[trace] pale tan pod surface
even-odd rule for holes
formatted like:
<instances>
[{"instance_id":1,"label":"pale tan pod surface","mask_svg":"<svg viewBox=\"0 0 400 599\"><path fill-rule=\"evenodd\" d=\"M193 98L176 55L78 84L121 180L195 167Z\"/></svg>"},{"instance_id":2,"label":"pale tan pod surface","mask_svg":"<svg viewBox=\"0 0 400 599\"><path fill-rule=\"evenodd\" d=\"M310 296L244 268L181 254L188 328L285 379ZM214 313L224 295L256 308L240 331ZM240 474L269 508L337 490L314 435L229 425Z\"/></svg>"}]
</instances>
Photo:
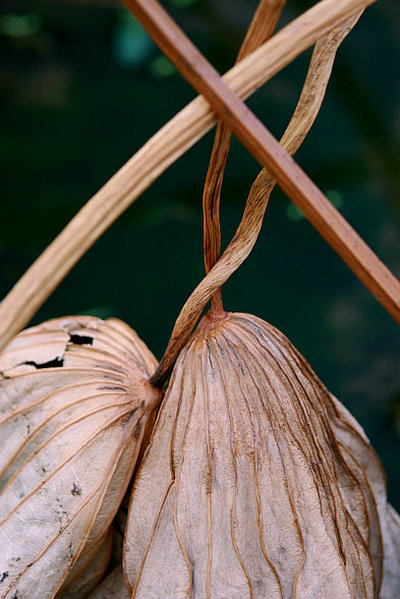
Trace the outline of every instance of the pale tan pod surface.
<instances>
[{"instance_id":1,"label":"pale tan pod surface","mask_svg":"<svg viewBox=\"0 0 400 599\"><path fill-rule=\"evenodd\" d=\"M400 517L387 502L386 481L386 476L379 459L372 447L361 426L342 404L326 390L320 396L327 410L331 426L349 471L357 478L357 482L366 489L363 495L368 516L368 534L367 541L371 551L375 558L375 571L378 583L378 588L380 583L379 599L398 599L400 595ZM318 388L323 386L321 382L311 370L312 377L306 377L300 374L302 370L301 366L305 361L292 345L283 343L280 348L286 352L287 360L296 363L304 387L310 386L318 392ZM347 500L345 481L343 477L339 477L339 484L344 500ZM284 336L278 331L270 326L271 332L278 341L285 340Z\"/></svg>"},{"instance_id":2,"label":"pale tan pod surface","mask_svg":"<svg viewBox=\"0 0 400 599\"><path fill-rule=\"evenodd\" d=\"M159 394L151 388L147 380L156 366L155 358L133 331L122 322L112 319L105 321L91 317L69 317L50 321L21 333L8 345L0 356L0 598L41 599L54 597L73 566L78 570L84 562L100 548L128 484L134 467L147 419L159 401ZM83 548L82 558L76 562Z\"/></svg>"},{"instance_id":3,"label":"pale tan pod surface","mask_svg":"<svg viewBox=\"0 0 400 599\"><path fill-rule=\"evenodd\" d=\"M375 455L367 440L328 392L290 342L272 326L253 316L242 314L230 314L214 324L206 317L178 359L160 412L150 445L135 480L125 541L124 570L134 598L153 599L374 599L378 597L382 566L381 528L388 531L388 509L379 461L375 457L366 469L360 452ZM393 588L391 599L400 596L400 588Z\"/></svg>"},{"instance_id":4,"label":"pale tan pod surface","mask_svg":"<svg viewBox=\"0 0 400 599\"><path fill-rule=\"evenodd\" d=\"M397 599L400 595L400 517L391 505L387 503L386 486L386 476L378 457L371 446L363 430L356 420L348 411L335 397L331 396L332 409L328 408L334 431L341 447L345 449L344 454L346 460L351 453L352 459L358 464L365 474L374 496L379 516L379 522L382 535L382 551L384 557L382 571L382 583L379 595L379 599ZM370 532L371 536L375 533L371 522ZM371 544L376 540L371 538Z\"/></svg>"},{"instance_id":5,"label":"pale tan pod surface","mask_svg":"<svg viewBox=\"0 0 400 599\"><path fill-rule=\"evenodd\" d=\"M113 543L113 530L111 526L107 531L104 539L101 541L90 550L84 550L64 582L60 590L55 597L58 599L85 599L88 595L100 582L104 576L110 559Z\"/></svg>"},{"instance_id":6,"label":"pale tan pod surface","mask_svg":"<svg viewBox=\"0 0 400 599\"><path fill-rule=\"evenodd\" d=\"M88 599L130 599L130 594L127 588L122 569L122 566L119 566L114 569L100 585L89 595Z\"/></svg>"}]
</instances>

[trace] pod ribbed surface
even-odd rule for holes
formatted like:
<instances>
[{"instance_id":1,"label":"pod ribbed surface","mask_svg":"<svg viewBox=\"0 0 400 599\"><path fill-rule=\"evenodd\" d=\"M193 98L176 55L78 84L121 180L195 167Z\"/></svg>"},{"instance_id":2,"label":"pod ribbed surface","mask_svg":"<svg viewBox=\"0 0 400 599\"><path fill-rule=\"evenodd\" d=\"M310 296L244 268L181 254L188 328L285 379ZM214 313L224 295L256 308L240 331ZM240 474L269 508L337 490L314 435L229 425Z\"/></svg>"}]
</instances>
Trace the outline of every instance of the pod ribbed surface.
<instances>
[{"instance_id":1,"label":"pod ribbed surface","mask_svg":"<svg viewBox=\"0 0 400 599\"><path fill-rule=\"evenodd\" d=\"M390 521L391 508L387 506L384 475L379 462L362 430L341 404L331 396L304 359L278 330L253 315L229 314L218 322L204 320L178 359L160 411L151 442L135 480L125 542L125 573L134 597L142 599L290 599L375 599L382 584L383 561L382 528L386 534L392 567L399 553L393 545L392 536L400 531L397 515ZM390 589L395 578L388 574Z\"/></svg>"},{"instance_id":2,"label":"pod ribbed surface","mask_svg":"<svg viewBox=\"0 0 400 599\"><path fill-rule=\"evenodd\" d=\"M147 380L156 367L156 360L133 330L120 321L81 316L52 320L22 332L8 345L0 356L0 598L5 599L50 599L61 589L61 597L83 598L101 579L107 566L111 548L110 526L130 480L148 419L157 402L158 393L151 388Z\"/></svg>"}]
</instances>

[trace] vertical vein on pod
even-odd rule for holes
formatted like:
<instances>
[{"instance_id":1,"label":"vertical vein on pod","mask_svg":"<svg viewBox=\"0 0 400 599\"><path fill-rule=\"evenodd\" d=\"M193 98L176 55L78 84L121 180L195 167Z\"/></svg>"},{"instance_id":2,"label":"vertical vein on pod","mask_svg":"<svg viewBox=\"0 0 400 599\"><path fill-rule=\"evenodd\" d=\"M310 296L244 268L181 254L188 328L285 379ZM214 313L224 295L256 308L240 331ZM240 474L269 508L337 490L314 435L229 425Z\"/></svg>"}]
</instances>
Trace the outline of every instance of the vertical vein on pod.
<instances>
[{"instance_id":1,"label":"vertical vein on pod","mask_svg":"<svg viewBox=\"0 0 400 599\"><path fill-rule=\"evenodd\" d=\"M283 457L281 451L277 436L279 432L276 428L273 416L267 404L264 400L263 394L254 375L254 367L247 372L252 381L254 387L257 391L262 409L271 427L271 429L279 455L282 468L285 474L284 483L288 491L287 495L292 513L299 540L301 547L302 555L298 569L293 584L293 599L295 599L297 581L305 564L305 555L306 555L304 539L301 530L299 519L293 498L293 490L289 482L286 465ZM243 340L243 332L247 333L246 329L239 327L236 322L232 328L232 333L236 338L240 345L247 347L247 345ZM303 449L288 424L288 428L293 436L294 440L300 451L304 455ZM262 373L270 388L272 388L268 374L263 368ZM235 335L234 331L235 326L239 329L240 333ZM285 414L283 416L287 425L287 420ZM251 344L255 345L252 339Z\"/></svg>"},{"instance_id":2,"label":"vertical vein on pod","mask_svg":"<svg viewBox=\"0 0 400 599\"><path fill-rule=\"evenodd\" d=\"M326 491L331 487L329 483L330 477L334 478L335 474L329 466L323 452L319 450L319 444L312 432L313 426L305 409L298 389L294 385L290 378L284 370L269 347L263 341L262 336L254 334L254 339L261 345L268 356L276 376L280 378L292 390L298 401L292 404L298 416L298 420L306 430L310 432L307 437L309 442L309 450L310 456L319 474L321 483ZM343 553L341 537L336 524L338 511L337 511L335 493L332 494L333 507L331 504L331 499L328 503L328 509L333 515L333 520L336 532L337 539ZM295 433L291 428L285 416L285 418L288 428L292 435L295 439ZM316 483L316 489L320 499L322 509L322 501L318 485ZM304 446L301 452L307 457ZM310 404L311 410L315 413L314 407ZM301 386L301 391L306 395L305 391ZM324 425L322 420L322 429L324 432ZM331 494L326 493L327 497L331 497ZM315 478L313 470L312 477ZM321 420L318 414L315 415ZM245 330L242 335L246 335ZM292 374L296 377L295 373Z\"/></svg>"},{"instance_id":3,"label":"vertical vein on pod","mask_svg":"<svg viewBox=\"0 0 400 599\"><path fill-rule=\"evenodd\" d=\"M132 590L132 597L134 597L138 587L142 573L148 554L151 544L154 538L154 534L163 508L171 487L173 484L172 480L168 485L166 490L160 502L152 528L149 537L138 571L134 586Z\"/></svg>"},{"instance_id":4,"label":"vertical vein on pod","mask_svg":"<svg viewBox=\"0 0 400 599\"><path fill-rule=\"evenodd\" d=\"M171 479L175 482L177 478L176 473L175 467L174 452L173 448L175 443L177 423L181 409L183 393L183 385L184 377L178 377L172 376L170 384L171 388L175 388L176 380L179 380L179 395L180 399L178 403L176 413L174 414L174 418L171 429L171 434L169 446L169 464ZM185 363L186 355L182 362L182 366ZM181 460L182 453L180 453L180 462ZM185 428L185 434L186 432L186 426Z\"/></svg>"},{"instance_id":5,"label":"vertical vein on pod","mask_svg":"<svg viewBox=\"0 0 400 599\"><path fill-rule=\"evenodd\" d=\"M336 457L342 468L352 480L361 494L362 503L364 507L364 515L368 522L370 521L369 511L364 494L362 490L362 486L353 471L353 470L344 457L342 453L347 453L356 463L362 472L362 468L352 455L347 452L346 448L335 440L335 446L337 446L338 450ZM357 542L355 541L354 536L347 526L348 532L353 542L354 547L357 548L357 543L361 543L373 562L372 554L367 542L363 537L343 501L339 491L339 499L345 512L347 519L354 525L357 532ZM326 393L326 390L319 384L316 389L314 384L319 382L313 378L312 381L312 388L318 399L321 392ZM334 464L335 478L338 480L336 464ZM369 483L363 475L363 479L372 493ZM304 390L306 399L309 399L305 389L300 381L299 383ZM374 586L378 585L374 570ZM338 537L339 545L341 545L340 536L340 530L338 530ZM329 419L325 425L331 430ZM325 409L327 409L321 400L320 402ZM361 570L364 571L363 565L361 561ZM373 504L376 510L376 504L374 499ZM293 351L288 354L294 356ZM292 370L291 363L288 367ZM334 439L334 435L332 431L333 440ZM329 393L327 396L329 401ZM363 583L365 579L363 576Z\"/></svg>"},{"instance_id":6,"label":"vertical vein on pod","mask_svg":"<svg viewBox=\"0 0 400 599\"><path fill-rule=\"evenodd\" d=\"M263 394L254 375L254 368L248 368L248 376L252 381L254 387L257 391L260 403L267 418L271 426L273 436L278 449L283 470L286 472L285 464L280 451L275 428L273 422L272 414L264 401ZM253 346L254 351L254 340L246 334L247 332L244 328L240 327L235 323L232 328L231 332L232 336L236 339L238 346L246 347ZM303 536L301 532L296 510L293 503L288 484L285 481L285 484L288 489L288 495L291 508L298 532L302 548L303 557L296 578L299 574L305 563L305 549L303 540ZM281 580L277 570L272 562L268 557L267 551L264 549L263 553L268 564L270 564L277 578L281 594L283 599L283 592ZM267 382L272 389L268 375L263 369L262 373ZM265 548L262 529L260 529L260 536L263 548ZM294 437L294 432L293 432L285 419L289 430ZM234 329L237 327L241 333L235 333ZM244 341L246 337L250 339L250 343ZM292 598L295 599L295 592ZM261 510L260 512L260 522L261 520ZM296 588L294 583L293 589ZM284 480L287 481L287 476Z\"/></svg>"},{"instance_id":7,"label":"vertical vein on pod","mask_svg":"<svg viewBox=\"0 0 400 599\"><path fill-rule=\"evenodd\" d=\"M213 549L212 542L212 504L211 500L212 478L212 456L210 444L209 415L210 412L208 387L206 373L207 368L204 362L205 358L203 354L201 366L200 367L200 375L199 380L204 400L205 434L206 449L207 453L208 469L206 482L207 518L208 544L208 555L206 577L206 599L211 599L210 590L210 580L212 561L212 553Z\"/></svg>"},{"instance_id":8,"label":"vertical vein on pod","mask_svg":"<svg viewBox=\"0 0 400 599\"><path fill-rule=\"evenodd\" d=\"M283 355L287 362L291 375L288 379L292 377L296 380L303 390L306 399L311 407L307 391L297 374L292 364L296 364L299 370L304 370L305 365L308 369L308 366L295 349L290 342L285 344L285 353ZM317 397L320 405L324 414L324 418L321 413L319 415L322 419L323 425L331 431L331 427L329 417L326 411L325 403L319 398L323 395L329 398L331 394L311 370L308 374L312 374L312 383L313 390ZM278 334L277 330L271 327L269 333L276 343L279 343L282 349L283 336ZM266 350L268 349L263 342L261 338L259 342Z\"/></svg>"},{"instance_id":9,"label":"vertical vein on pod","mask_svg":"<svg viewBox=\"0 0 400 599\"><path fill-rule=\"evenodd\" d=\"M251 407L245 391L242 385L242 381L240 377L238 377L238 381L249 418L253 434L253 439L254 457L253 462L255 489L255 496L257 508L257 524L259 535L260 548L265 560L271 569L276 579L280 591L281 599L284 599L280 578L275 567L269 558L266 550L262 532L262 521L261 504L259 482L258 476L259 460L258 442L259 426L257 423L257 431ZM241 359L241 368L243 368L243 372L247 377L250 369L248 364L244 364ZM224 335L224 339L229 349L232 350L234 346L231 339L228 340ZM236 349L240 349L240 344L235 344ZM238 360L239 360L237 352L233 350Z\"/></svg>"},{"instance_id":10,"label":"vertical vein on pod","mask_svg":"<svg viewBox=\"0 0 400 599\"><path fill-rule=\"evenodd\" d=\"M274 362L277 371L299 400L294 406L300 418L308 428L313 429L313 425L304 406L304 399L319 422L326 443L330 445L334 438L326 413L326 407L320 402L321 411L316 411L315 407L309 399L307 391L299 378L290 361L288 361L288 367L290 375L283 369L281 364L264 344L260 338L261 343ZM320 479L326 490L333 488L330 482L332 480L337 481L337 472L335 462L331 464L328 462L317 438L313 435L309 435L309 440L311 441L310 448L320 475ZM335 524L336 537L345 561L345 551L340 530L336 523L340 519L339 517L343 510L347 518L352 519L346 508L335 483L334 492L325 494L332 499L328 503L329 511L333 514L332 519ZM352 474L339 453L338 457L350 476ZM347 526L348 533L355 547L356 545L353 535ZM318 399L321 389L315 392ZM338 501L342 509L338 511ZM327 431L332 433L330 438ZM287 361L283 353L283 360ZM297 382L298 387L294 384ZM322 466L320 469L320 462Z\"/></svg>"},{"instance_id":11,"label":"vertical vein on pod","mask_svg":"<svg viewBox=\"0 0 400 599\"><path fill-rule=\"evenodd\" d=\"M343 460L353 480L356 484L362 495L362 498L369 531L368 538L368 542L363 537L350 513L345 509L349 519L359 532L359 541L363 546L370 558L372 568L374 591L379 593L381 582L381 575L377 572L372 551L369 546L371 542L371 523L367 506L361 484L357 479L350 467L346 465L346 460ZM352 460L356 462L357 467L361 469L363 479L365 486L367 486L370 492L372 493L370 485L363 472L361 467L355 459L347 449L343 447L339 447L340 453L346 453ZM364 574L365 571L362 562L361 563L361 569ZM377 509L376 504L374 499L373 506ZM363 575L362 579L364 583L366 578ZM364 584L366 595L368 593ZM382 551L381 547L380 551Z\"/></svg>"},{"instance_id":12,"label":"vertical vein on pod","mask_svg":"<svg viewBox=\"0 0 400 599\"><path fill-rule=\"evenodd\" d=\"M339 515L337 508L337 501L338 499L346 515L344 524L350 539L351 545L355 548L358 565L358 573L356 569L356 578L359 579L363 571L362 563L360 563L360 556L355 542L353 533L349 528L349 522L353 524L353 520L349 515L344 505L338 492L337 485L333 487L329 484L330 477L328 468L322 451L322 470L319 465L320 452L315 453L313 449L316 442L311 434L311 442L310 449L314 458L314 462L320 474L320 480L324 487L327 491L326 496L331 497L333 504L329 501L325 508L332 514L333 531L339 546L339 558L343 565L343 571L347 580L349 591L351 591L351 587L345 566L346 560L346 552L342 537L338 528L337 521ZM293 386L292 382L266 344L262 340L262 336L256 334L255 330L251 333L258 342L270 356L270 358L275 366L275 373L288 383L296 397L301 400L298 390ZM292 436L295 444L307 460L307 457L302 444L298 442L294 432L289 425L284 414L286 425ZM318 495L321 509L323 511L323 504L321 494L317 484L316 485L316 491ZM370 554L368 548L358 532L359 540L366 551L369 556ZM306 426L306 423L301 416L304 412L301 401L299 401L301 411L300 418ZM307 393L303 386L299 382L301 391L307 398ZM332 476L335 480L336 469ZM310 408L316 413L311 403ZM292 369L290 363L288 368ZM312 475L315 480L314 471ZM362 583L365 588L364 579ZM297 404L294 406L297 411ZM321 428L324 429L323 422ZM293 374L297 380L296 374Z\"/></svg>"},{"instance_id":13,"label":"vertical vein on pod","mask_svg":"<svg viewBox=\"0 0 400 599\"><path fill-rule=\"evenodd\" d=\"M180 380L180 389L179 393L180 401L176 417L174 421L173 430L171 435L170 452L171 465L173 460L172 454L173 450L172 447L175 441L177 422L183 400L189 401L189 406L179 451L179 461L175 477L174 494L174 526L177 539L189 572L189 586L186 595L186 599L190 599L191 593L193 586L193 576L192 567L186 550L183 543L179 530L177 514L177 505L179 484L184 460L184 447L186 440L188 430L192 417L196 391L192 387L191 392L191 396L186 398L183 389L184 376L182 376ZM185 360L187 357L186 353Z\"/></svg>"},{"instance_id":14,"label":"vertical vein on pod","mask_svg":"<svg viewBox=\"0 0 400 599\"><path fill-rule=\"evenodd\" d=\"M152 543L154 539L154 536L158 523L164 505L174 481L171 480L166 489L158 507L155 518L153 522L149 536L143 555L136 577L133 589L132 588L131 598L135 597L140 581L144 566Z\"/></svg>"},{"instance_id":15,"label":"vertical vein on pod","mask_svg":"<svg viewBox=\"0 0 400 599\"><path fill-rule=\"evenodd\" d=\"M232 460L235 477L235 484L234 497L230 511L230 516L231 538L234 550L248 583L250 594L250 599L254 598L253 587L250 576L239 550L236 539L235 534L234 520L235 516L238 490L237 454L237 443L235 426L229 399L225 390L224 395L230 428L230 434L229 439L232 456ZM224 372L224 368L219 356L220 352L216 351L214 355L219 367L220 374L223 384L224 389L226 389ZM223 352L228 360L230 360L230 352L224 349ZM222 352L222 348L219 342L215 340L216 343ZM222 337L226 341L226 338Z\"/></svg>"},{"instance_id":16,"label":"vertical vein on pod","mask_svg":"<svg viewBox=\"0 0 400 599\"><path fill-rule=\"evenodd\" d=\"M294 520L295 527L297 531L301 547L302 554L298 568L294 578L292 589L293 595L293 599L296 599L296 592L298 580L302 571L304 569L306 557L306 551L304 539L301 529L299 518L295 505L293 488L288 481L287 470L285 462L280 450L277 436L280 432L276 429L274 421L266 404L263 400L262 395L259 390L260 396L261 404L270 421L272 433L279 452L281 464L285 475L285 485L288 491L287 495ZM294 437L294 432L289 428L290 432ZM268 381L267 373L264 372L265 375ZM257 386L256 382L253 377L254 384ZM301 453L302 449L299 443ZM285 420L287 424L286 417Z\"/></svg>"}]
</instances>

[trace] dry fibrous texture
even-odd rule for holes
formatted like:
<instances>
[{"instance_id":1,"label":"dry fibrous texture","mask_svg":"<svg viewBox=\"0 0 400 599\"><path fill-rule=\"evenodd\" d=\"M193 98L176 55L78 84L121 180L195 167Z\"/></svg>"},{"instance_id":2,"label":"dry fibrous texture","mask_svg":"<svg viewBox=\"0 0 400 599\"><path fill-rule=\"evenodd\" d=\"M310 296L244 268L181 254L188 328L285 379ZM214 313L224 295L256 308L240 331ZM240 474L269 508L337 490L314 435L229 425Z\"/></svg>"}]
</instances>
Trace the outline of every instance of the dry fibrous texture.
<instances>
[{"instance_id":1,"label":"dry fibrous texture","mask_svg":"<svg viewBox=\"0 0 400 599\"><path fill-rule=\"evenodd\" d=\"M160 400L159 393L150 386L148 378L156 366L156 359L134 332L122 322L112 319L105 321L91 317L68 317L47 322L23 332L14 339L0 357L0 598L39 599L54 597L61 587L60 597L83 597L99 582L106 568L111 548L110 526L130 480L148 420Z\"/></svg>"},{"instance_id":2,"label":"dry fibrous texture","mask_svg":"<svg viewBox=\"0 0 400 599\"><path fill-rule=\"evenodd\" d=\"M90 595L87 599L129 599L130 595L123 575L122 566L117 566L106 578Z\"/></svg>"},{"instance_id":3,"label":"dry fibrous texture","mask_svg":"<svg viewBox=\"0 0 400 599\"><path fill-rule=\"evenodd\" d=\"M400 595L400 518L387 502L384 472L362 429L337 399L330 395L306 362L279 331L254 316L224 313L219 299L185 346L194 325L208 300L246 258L255 243L275 178L265 168L253 184L239 229L220 260L217 209L230 128L251 137L258 130L265 140L255 155L267 157L269 135L237 99L153 0L135 1L156 39L161 36L190 79L195 72L214 107L228 125L221 126L209 173L209 200L204 203L206 222L206 268L210 271L187 301L176 324L160 371L153 356L131 328L119 321L76 316L50 321L17 335L0 357L0 599L126 599L130 596L145 599L398 599ZM161 130L89 203L9 295L1 307L0 343L5 343L112 220L216 119L204 99L199 98ZM266 61L261 80L253 71L251 56L224 78L239 95L245 95L274 71L311 44L317 41L298 106L278 147L271 171L280 180L297 182L290 158L305 137L320 107L337 49L369 0L325 0L285 29L255 54ZM283 0L262 0L240 55L269 37ZM126 533L123 498L127 499L129 482L143 455L143 460L134 481ZM162 407L154 424L162 393L151 385L162 386L180 352ZM324 226L330 226L329 209L312 208ZM346 228L346 243L357 238ZM272 18L266 29L261 21L266 15ZM384 273L375 262L375 278Z\"/></svg>"},{"instance_id":4,"label":"dry fibrous texture","mask_svg":"<svg viewBox=\"0 0 400 599\"><path fill-rule=\"evenodd\" d=\"M110 559L113 543L113 530L111 526L107 531L103 540L84 551L80 558L72 569L57 595L57 599L84 599L90 591L98 585L102 579L106 571Z\"/></svg>"},{"instance_id":5,"label":"dry fibrous texture","mask_svg":"<svg viewBox=\"0 0 400 599\"><path fill-rule=\"evenodd\" d=\"M342 404L334 397L330 395L332 403L328 405L328 413L331 420L336 438L344 457L350 468L356 468L362 477L362 472L367 484L372 489L378 512L383 545L383 554L382 583L379 594L379 599L395 599L400 596L400 517L391 505L387 503L386 490L386 476L379 459L369 442L361 426Z\"/></svg>"},{"instance_id":6,"label":"dry fibrous texture","mask_svg":"<svg viewBox=\"0 0 400 599\"><path fill-rule=\"evenodd\" d=\"M231 133L225 122L219 121L217 127L203 192L203 240L206 274L214 265L220 256L221 236L219 216L220 195L224 171L230 144ZM285 0L260 0L259 4L240 49L237 59L239 61L265 42L272 34L283 8ZM222 309L221 292L218 288L211 301L212 309Z\"/></svg>"},{"instance_id":7,"label":"dry fibrous texture","mask_svg":"<svg viewBox=\"0 0 400 599\"><path fill-rule=\"evenodd\" d=\"M124 570L134 598L243 599L376 599L394 599L400 595L399 567L399 520L387 503L384 475L379 461L360 427L337 400L332 397L303 358L278 330L254 316L222 313L219 318L205 318L178 359L160 411L151 441L135 480L125 541Z\"/></svg>"}]
</instances>

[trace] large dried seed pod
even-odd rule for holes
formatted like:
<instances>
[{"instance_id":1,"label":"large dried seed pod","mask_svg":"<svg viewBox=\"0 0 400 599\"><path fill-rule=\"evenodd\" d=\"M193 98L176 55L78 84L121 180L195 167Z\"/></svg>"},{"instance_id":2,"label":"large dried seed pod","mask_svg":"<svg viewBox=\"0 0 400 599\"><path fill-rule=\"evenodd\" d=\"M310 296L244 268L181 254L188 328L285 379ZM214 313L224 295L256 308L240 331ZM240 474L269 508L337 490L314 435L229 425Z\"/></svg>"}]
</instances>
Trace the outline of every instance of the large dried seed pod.
<instances>
[{"instance_id":1,"label":"large dried seed pod","mask_svg":"<svg viewBox=\"0 0 400 599\"><path fill-rule=\"evenodd\" d=\"M400 596L399 567L399 523L387 503L384 477L380 464L360 427L337 400L332 397L302 357L279 331L256 317L243 314L222 314L218 321L206 317L178 358L148 449L135 480L125 541L124 569L133 597L147 599L251 599L373 599L378 597L394 599ZM383 564L383 555L387 548L388 563Z\"/></svg>"},{"instance_id":2,"label":"large dried seed pod","mask_svg":"<svg viewBox=\"0 0 400 599\"><path fill-rule=\"evenodd\" d=\"M0 360L0 598L49 599L60 590L60 597L72 596L76 599L87 594L98 582L104 572L110 552L110 536L108 531L131 477L147 423L159 400L159 393L150 386L148 379L156 365L156 360L133 330L122 322L112 319L105 321L91 317L71 317L50 321L21 333L6 348Z\"/></svg>"}]
</instances>

